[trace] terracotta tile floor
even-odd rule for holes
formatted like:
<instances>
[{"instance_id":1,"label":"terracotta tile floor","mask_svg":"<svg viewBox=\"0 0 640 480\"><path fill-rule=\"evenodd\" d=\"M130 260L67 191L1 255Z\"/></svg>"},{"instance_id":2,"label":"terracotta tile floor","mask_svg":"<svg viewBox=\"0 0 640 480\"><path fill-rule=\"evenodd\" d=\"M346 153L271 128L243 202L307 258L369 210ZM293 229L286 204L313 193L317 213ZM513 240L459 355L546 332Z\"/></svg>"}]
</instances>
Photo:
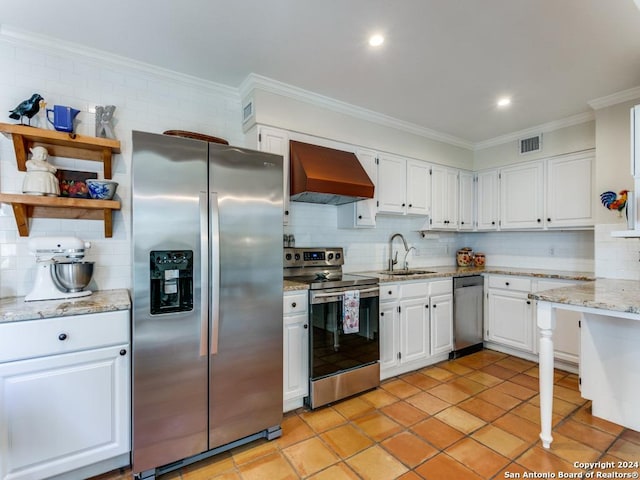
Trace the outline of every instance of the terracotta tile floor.
<instances>
[{"instance_id":1,"label":"terracotta tile floor","mask_svg":"<svg viewBox=\"0 0 640 480\"><path fill-rule=\"evenodd\" d=\"M161 480L268 480L291 479L332 480L351 479L381 480L390 479L425 479L432 480L527 478L535 478L531 474L566 473L583 474L572 478L611 478L614 472L637 474L640 468L618 468L618 461L640 462L640 433L591 416L590 403L579 396L577 376L560 371L555 372L553 431L554 441L550 450L543 449L538 438L539 422L538 369L534 363L489 350L485 350L459 359L442 363L384 381L381 388L312 412L303 409L286 414L282 425L283 437L271 442L260 440L162 476ZM131 478L130 470L103 475L93 480L118 480ZM614 462L615 468L588 468L575 462Z\"/></svg>"}]
</instances>

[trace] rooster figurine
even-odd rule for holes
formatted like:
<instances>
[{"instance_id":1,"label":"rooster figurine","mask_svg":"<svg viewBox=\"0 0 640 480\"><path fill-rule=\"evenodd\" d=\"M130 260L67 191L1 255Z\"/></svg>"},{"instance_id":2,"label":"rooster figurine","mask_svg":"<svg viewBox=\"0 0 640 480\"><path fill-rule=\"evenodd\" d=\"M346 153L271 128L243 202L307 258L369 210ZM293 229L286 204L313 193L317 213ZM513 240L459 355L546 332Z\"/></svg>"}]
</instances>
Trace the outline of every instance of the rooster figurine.
<instances>
[{"instance_id":1,"label":"rooster figurine","mask_svg":"<svg viewBox=\"0 0 640 480\"><path fill-rule=\"evenodd\" d=\"M620 217L625 207L627 202L627 198L628 190L622 190L617 194L612 191L603 192L600 196L601 201L603 205L607 208L611 210L617 210Z\"/></svg>"}]
</instances>

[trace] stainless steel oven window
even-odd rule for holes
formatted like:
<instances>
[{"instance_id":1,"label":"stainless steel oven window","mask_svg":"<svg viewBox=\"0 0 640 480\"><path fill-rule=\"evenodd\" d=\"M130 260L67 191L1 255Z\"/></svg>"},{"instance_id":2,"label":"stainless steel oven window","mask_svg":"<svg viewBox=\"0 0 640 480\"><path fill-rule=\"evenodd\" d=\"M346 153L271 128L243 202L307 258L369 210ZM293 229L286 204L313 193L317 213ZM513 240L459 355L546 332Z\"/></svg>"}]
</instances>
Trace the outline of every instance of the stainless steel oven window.
<instances>
[{"instance_id":1,"label":"stainless steel oven window","mask_svg":"<svg viewBox=\"0 0 640 480\"><path fill-rule=\"evenodd\" d=\"M324 291L311 293L310 324L311 328L310 337L310 345L312 352L310 356L310 364L311 379L318 379L379 361L379 300L377 288L361 289L359 312L359 331L355 333L344 334L342 325L343 317L343 291Z\"/></svg>"}]
</instances>

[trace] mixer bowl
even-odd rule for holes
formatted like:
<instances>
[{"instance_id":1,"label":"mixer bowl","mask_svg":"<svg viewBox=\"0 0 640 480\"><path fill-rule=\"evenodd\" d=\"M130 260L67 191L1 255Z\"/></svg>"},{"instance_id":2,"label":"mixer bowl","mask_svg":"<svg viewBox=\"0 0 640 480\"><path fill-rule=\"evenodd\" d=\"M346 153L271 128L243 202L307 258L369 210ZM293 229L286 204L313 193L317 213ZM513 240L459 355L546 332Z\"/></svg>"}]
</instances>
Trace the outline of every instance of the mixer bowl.
<instances>
[{"instance_id":1,"label":"mixer bowl","mask_svg":"<svg viewBox=\"0 0 640 480\"><path fill-rule=\"evenodd\" d=\"M53 262L51 273L53 281L60 290L67 292L78 292L83 290L91 281L94 266L94 262Z\"/></svg>"}]
</instances>

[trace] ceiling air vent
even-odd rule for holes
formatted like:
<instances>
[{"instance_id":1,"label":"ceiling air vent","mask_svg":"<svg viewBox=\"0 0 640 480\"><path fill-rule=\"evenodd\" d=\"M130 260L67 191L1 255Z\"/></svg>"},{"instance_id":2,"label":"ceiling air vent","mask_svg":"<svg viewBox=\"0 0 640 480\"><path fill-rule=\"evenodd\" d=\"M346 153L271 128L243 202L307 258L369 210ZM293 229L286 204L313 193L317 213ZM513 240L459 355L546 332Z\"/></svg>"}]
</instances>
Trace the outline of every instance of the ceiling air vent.
<instances>
[{"instance_id":1,"label":"ceiling air vent","mask_svg":"<svg viewBox=\"0 0 640 480\"><path fill-rule=\"evenodd\" d=\"M522 155L539 151L541 151L542 147L542 134L522 139L519 140L519 153Z\"/></svg>"}]
</instances>

